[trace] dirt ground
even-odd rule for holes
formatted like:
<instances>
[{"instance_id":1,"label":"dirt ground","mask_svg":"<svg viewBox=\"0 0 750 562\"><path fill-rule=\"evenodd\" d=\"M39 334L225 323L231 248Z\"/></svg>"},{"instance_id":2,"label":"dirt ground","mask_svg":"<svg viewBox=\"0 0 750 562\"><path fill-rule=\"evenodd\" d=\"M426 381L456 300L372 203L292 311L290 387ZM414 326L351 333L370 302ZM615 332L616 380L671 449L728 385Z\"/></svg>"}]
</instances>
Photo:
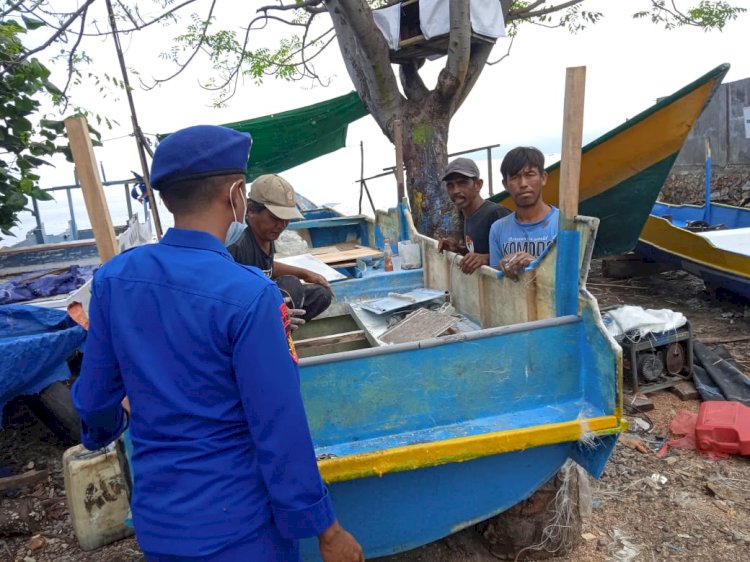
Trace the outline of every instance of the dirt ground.
<instances>
[{"instance_id":1,"label":"dirt ground","mask_svg":"<svg viewBox=\"0 0 750 562\"><path fill-rule=\"evenodd\" d=\"M592 515L585 519L579 545L570 556L558 559L573 562L683 560L728 562L750 560L750 458L735 457L713 461L691 450L672 449L664 459L655 454L669 434L668 425L679 410L698 411L699 401L681 401L668 390L651 394L655 410L627 416L631 426L627 436L639 440L645 453L620 441L600 481L591 481ZM0 466L16 474L32 468L49 470L49 482L8 494L32 499L39 527L36 532L14 537L0 536L0 562L111 562L144 560L134 539L125 539L90 554L79 550L65 502L61 458L65 447L31 414L21 406L13 411L7 425L0 433ZM682 271L621 281L602 278L596 261L587 286L602 305L635 304L650 308L668 308L682 312L690 319L696 337L705 340L728 340L750 335L750 306L711 298L704 292L702 283ZM471 528L436 543L386 560L390 562L487 562L496 560L481 534ZM746 373L750 373L750 340L724 343ZM11 498L0 495L0 508Z\"/></svg>"}]
</instances>

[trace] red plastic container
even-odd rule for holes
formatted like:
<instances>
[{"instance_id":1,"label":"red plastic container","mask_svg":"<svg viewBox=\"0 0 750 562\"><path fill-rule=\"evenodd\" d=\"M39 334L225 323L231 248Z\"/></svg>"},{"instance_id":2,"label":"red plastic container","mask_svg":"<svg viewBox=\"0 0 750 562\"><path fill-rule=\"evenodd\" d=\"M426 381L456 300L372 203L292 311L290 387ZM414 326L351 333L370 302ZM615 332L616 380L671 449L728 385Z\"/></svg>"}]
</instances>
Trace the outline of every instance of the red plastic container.
<instances>
[{"instance_id":1,"label":"red plastic container","mask_svg":"<svg viewBox=\"0 0 750 562\"><path fill-rule=\"evenodd\" d=\"M710 451L744 455L750 455L750 408L738 402L720 401L708 401L701 404L695 429L697 448L702 451Z\"/></svg>"}]
</instances>

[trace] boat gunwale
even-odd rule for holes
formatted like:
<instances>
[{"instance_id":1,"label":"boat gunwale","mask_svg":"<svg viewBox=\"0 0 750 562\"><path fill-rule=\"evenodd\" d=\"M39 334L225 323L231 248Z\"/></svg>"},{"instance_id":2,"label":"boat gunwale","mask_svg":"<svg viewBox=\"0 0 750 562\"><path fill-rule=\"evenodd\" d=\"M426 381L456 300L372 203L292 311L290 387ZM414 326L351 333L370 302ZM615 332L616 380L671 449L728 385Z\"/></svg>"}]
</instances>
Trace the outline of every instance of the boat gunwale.
<instances>
[{"instance_id":1,"label":"boat gunwale","mask_svg":"<svg viewBox=\"0 0 750 562\"><path fill-rule=\"evenodd\" d=\"M655 205L660 205L672 208L682 208L703 209L705 206L705 204L691 204L693 203L675 204L661 201L657 201ZM711 208L716 206L731 209L739 209L750 213L750 208L742 207L721 202L717 202L711 201Z\"/></svg>"},{"instance_id":2,"label":"boat gunwale","mask_svg":"<svg viewBox=\"0 0 750 562\"><path fill-rule=\"evenodd\" d=\"M562 316L502 326L483 329L446 336L425 339L414 342L408 342L372 348L340 352L299 359L300 368L357 359L437 347L453 343L470 341L503 335L573 324L582 322L581 317L576 315Z\"/></svg>"},{"instance_id":3,"label":"boat gunwale","mask_svg":"<svg viewBox=\"0 0 750 562\"><path fill-rule=\"evenodd\" d=\"M579 442L584 435L596 437L617 434L624 430L623 421L616 414L573 420L453 438L319 460L317 465L326 484L383 475L389 473L416 470L456 462L464 462L488 456L526 450L530 448L567 442Z\"/></svg>"}]
</instances>

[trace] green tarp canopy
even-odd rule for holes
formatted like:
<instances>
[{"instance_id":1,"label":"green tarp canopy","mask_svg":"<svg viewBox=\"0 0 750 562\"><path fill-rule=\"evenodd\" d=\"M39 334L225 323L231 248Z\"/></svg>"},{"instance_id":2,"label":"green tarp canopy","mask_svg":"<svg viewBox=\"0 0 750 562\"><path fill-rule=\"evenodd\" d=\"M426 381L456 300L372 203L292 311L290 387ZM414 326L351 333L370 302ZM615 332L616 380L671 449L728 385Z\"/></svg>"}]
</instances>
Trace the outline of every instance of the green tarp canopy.
<instances>
[{"instance_id":1,"label":"green tarp canopy","mask_svg":"<svg viewBox=\"0 0 750 562\"><path fill-rule=\"evenodd\" d=\"M296 109L238 122L224 124L223 126L251 134L253 140L247 175L248 182L263 174L281 172L341 148L345 145L348 124L368 114L367 110L356 91L330 100ZM159 141L169 135L158 135Z\"/></svg>"},{"instance_id":2,"label":"green tarp canopy","mask_svg":"<svg viewBox=\"0 0 750 562\"><path fill-rule=\"evenodd\" d=\"M253 141L247 174L248 183L261 174L278 173L344 147L348 124L368 114L367 110L356 92L351 93L323 102L280 113L265 116L243 121L225 124L223 126L251 134ZM160 140L168 135L159 135Z\"/></svg>"}]
</instances>

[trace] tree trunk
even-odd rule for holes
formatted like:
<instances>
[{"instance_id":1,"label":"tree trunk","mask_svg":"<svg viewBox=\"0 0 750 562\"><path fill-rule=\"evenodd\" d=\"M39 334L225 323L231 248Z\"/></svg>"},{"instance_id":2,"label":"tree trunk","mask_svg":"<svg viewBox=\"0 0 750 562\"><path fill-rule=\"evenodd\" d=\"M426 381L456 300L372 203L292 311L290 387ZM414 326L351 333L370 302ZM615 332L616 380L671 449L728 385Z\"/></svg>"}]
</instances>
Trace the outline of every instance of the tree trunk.
<instances>
[{"instance_id":1,"label":"tree trunk","mask_svg":"<svg viewBox=\"0 0 750 562\"><path fill-rule=\"evenodd\" d=\"M402 118L404 161L406 170L406 186L415 226L420 233L434 238L445 236L461 237L462 224L454 206L447 194L440 177L447 164L447 143L449 124L449 118L426 111L415 117L407 115Z\"/></svg>"},{"instance_id":2,"label":"tree trunk","mask_svg":"<svg viewBox=\"0 0 750 562\"><path fill-rule=\"evenodd\" d=\"M590 505L590 494L587 477L572 461L568 461L556 476L546 483L528 499L516 505L492 519L477 526L477 531L481 533L489 544L489 550L497 558L504 560L536 560L569 555L580 542L582 518Z\"/></svg>"}]
</instances>

